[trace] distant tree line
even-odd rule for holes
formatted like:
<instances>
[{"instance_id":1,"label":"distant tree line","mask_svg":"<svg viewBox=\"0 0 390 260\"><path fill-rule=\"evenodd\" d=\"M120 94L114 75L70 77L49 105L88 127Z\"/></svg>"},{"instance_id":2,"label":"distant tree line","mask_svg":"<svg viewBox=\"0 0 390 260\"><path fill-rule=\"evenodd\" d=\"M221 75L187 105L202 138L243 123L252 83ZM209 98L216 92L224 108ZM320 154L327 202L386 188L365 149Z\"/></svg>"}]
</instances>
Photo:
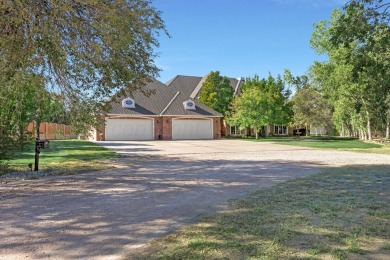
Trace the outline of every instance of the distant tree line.
<instances>
[{"instance_id":1,"label":"distant tree line","mask_svg":"<svg viewBox=\"0 0 390 260\"><path fill-rule=\"evenodd\" d=\"M308 75L293 76L289 70L285 70L282 81L281 75L274 78L270 75L267 79L261 79L257 76L247 79L242 88L242 92L223 110L213 105L216 101L206 103L223 114L229 123L243 128L250 127L254 129L257 137L259 132L268 125L289 125L295 127L305 127L308 135L310 126L320 126L325 128L329 134L351 137L358 137L363 140L372 140L374 134L390 139L390 14L390 3L382 0L351 0L344 6L343 10L335 9L329 20L319 22L315 25L310 44L318 53L328 55L328 60L324 62L316 62L309 69ZM212 99L218 99L224 97L216 91L213 95L206 94ZM291 88L296 90L291 98Z\"/></svg>"},{"instance_id":2,"label":"distant tree line","mask_svg":"<svg viewBox=\"0 0 390 260\"><path fill-rule=\"evenodd\" d=\"M342 10L334 10L330 20L317 22L311 41L311 45L319 53L327 55L329 59L325 62L316 62L310 69L313 76L313 86L333 108L333 122L338 132L344 136L357 136L365 140L372 140L374 132L389 138L390 132L390 29L389 25L390 19L389 11L390 3L380 0L354 0L348 2Z\"/></svg>"}]
</instances>

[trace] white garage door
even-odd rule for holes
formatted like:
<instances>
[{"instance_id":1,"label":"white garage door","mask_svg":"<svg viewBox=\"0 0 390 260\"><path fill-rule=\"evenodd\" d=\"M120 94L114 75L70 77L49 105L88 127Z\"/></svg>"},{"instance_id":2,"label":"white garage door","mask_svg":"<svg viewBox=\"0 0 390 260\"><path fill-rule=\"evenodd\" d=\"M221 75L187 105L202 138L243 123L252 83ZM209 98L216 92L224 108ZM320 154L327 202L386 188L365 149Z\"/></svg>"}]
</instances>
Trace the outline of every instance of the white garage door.
<instances>
[{"instance_id":1,"label":"white garage door","mask_svg":"<svg viewBox=\"0 0 390 260\"><path fill-rule=\"evenodd\" d=\"M213 135L212 120L185 120L174 119L172 122L172 139L175 140L198 139L212 139Z\"/></svg>"},{"instance_id":2,"label":"white garage door","mask_svg":"<svg viewBox=\"0 0 390 260\"><path fill-rule=\"evenodd\" d=\"M106 123L105 140L108 141L116 141L137 140L154 140L153 121L152 119L106 119Z\"/></svg>"}]
</instances>

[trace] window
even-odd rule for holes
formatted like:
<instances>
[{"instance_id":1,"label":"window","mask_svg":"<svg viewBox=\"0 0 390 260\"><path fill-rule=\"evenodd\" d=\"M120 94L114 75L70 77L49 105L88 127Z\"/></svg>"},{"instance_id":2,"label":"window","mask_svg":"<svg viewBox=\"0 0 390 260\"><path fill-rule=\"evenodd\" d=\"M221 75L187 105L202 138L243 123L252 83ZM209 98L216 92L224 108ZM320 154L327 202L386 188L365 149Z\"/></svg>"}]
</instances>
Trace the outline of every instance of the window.
<instances>
[{"instance_id":1,"label":"window","mask_svg":"<svg viewBox=\"0 0 390 260\"><path fill-rule=\"evenodd\" d=\"M274 126L274 134L277 135L286 135L288 134L288 130L287 126Z\"/></svg>"},{"instance_id":2,"label":"window","mask_svg":"<svg viewBox=\"0 0 390 260\"><path fill-rule=\"evenodd\" d=\"M240 130L238 126L231 126L230 129L230 135L235 136L239 136L239 135L243 136L246 135L246 129L242 129Z\"/></svg>"},{"instance_id":3,"label":"window","mask_svg":"<svg viewBox=\"0 0 390 260\"><path fill-rule=\"evenodd\" d=\"M235 126L231 126L230 129L230 135L236 135L236 127Z\"/></svg>"}]
</instances>

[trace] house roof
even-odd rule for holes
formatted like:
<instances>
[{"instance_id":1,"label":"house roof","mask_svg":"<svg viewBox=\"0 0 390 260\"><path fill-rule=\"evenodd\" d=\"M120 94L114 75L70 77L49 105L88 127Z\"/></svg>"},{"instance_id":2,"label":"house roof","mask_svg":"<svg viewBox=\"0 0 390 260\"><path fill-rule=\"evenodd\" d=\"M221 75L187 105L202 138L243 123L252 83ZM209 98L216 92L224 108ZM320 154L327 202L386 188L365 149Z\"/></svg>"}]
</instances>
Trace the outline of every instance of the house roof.
<instances>
[{"instance_id":1,"label":"house roof","mask_svg":"<svg viewBox=\"0 0 390 260\"><path fill-rule=\"evenodd\" d=\"M234 91L234 95L233 96L239 95L241 92L241 88L240 90L241 84L245 81L240 78L239 79L233 78L228 78L230 82L230 86L232 87ZM198 99L200 94L201 89L203 84L207 78L208 75L205 75L205 76L201 78L198 82L198 83L191 93L190 97L193 99ZM188 76L177 76L166 83L168 84L167 85L171 84L177 77L190 77ZM195 77L198 78L200 77Z\"/></svg>"},{"instance_id":2,"label":"house roof","mask_svg":"<svg viewBox=\"0 0 390 260\"><path fill-rule=\"evenodd\" d=\"M202 77L188 76L184 76L181 75L177 76L169 82L168 87L170 90L174 90L176 93L180 92L172 103L167 109L164 113L164 115L183 115L194 116L198 115L209 116L221 116L223 115L208 107L202 104L195 99L190 97L191 94L202 79ZM196 110L188 110L184 108L183 102L188 101L186 100L191 100L195 102Z\"/></svg>"},{"instance_id":3,"label":"house roof","mask_svg":"<svg viewBox=\"0 0 390 260\"><path fill-rule=\"evenodd\" d=\"M142 92L138 91L134 92L134 94L127 96L121 96L111 103L111 108L108 114L142 116L212 116L222 116L221 114L191 98L195 102L196 108L195 110L188 110L184 108L183 102L184 102L190 99L190 95L193 90L202 77L177 76L172 81L169 86L156 80L147 84L144 88L146 90L151 90L154 92L149 96L145 96ZM122 99L126 98L131 97L135 102L135 108L122 108Z\"/></svg>"},{"instance_id":4,"label":"house roof","mask_svg":"<svg viewBox=\"0 0 390 260\"><path fill-rule=\"evenodd\" d=\"M145 96L141 91L137 91L128 96L121 96L111 103L111 109L108 114L122 115L147 116L216 116L220 117L223 115L197 101L203 83L206 77L187 76L179 75L164 84L157 80L149 83L143 88L146 90L151 90L153 93L149 96ZM135 108L123 108L121 103L123 99L129 97L133 98L135 102ZM235 91L235 95L238 93L241 80L229 78L232 87ZM184 108L183 102L188 101L189 100L195 101L196 109L194 110L189 110Z\"/></svg>"},{"instance_id":5,"label":"house roof","mask_svg":"<svg viewBox=\"0 0 390 260\"><path fill-rule=\"evenodd\" d=\"M108 114L118 114L135 115L139 116L144 115L159 115L174 96L175 93L172 93L172 91L168 91L168 87L164 84L156 80L147 84L143 89L154 91L150 96L146 96L140 91L135 91L132 95L124 96L119 96L115 101L111 103L111 108ZM126 98L131 97L135 102L135 108L122 108L122 99Z\"/></svg>"}]
</instances>

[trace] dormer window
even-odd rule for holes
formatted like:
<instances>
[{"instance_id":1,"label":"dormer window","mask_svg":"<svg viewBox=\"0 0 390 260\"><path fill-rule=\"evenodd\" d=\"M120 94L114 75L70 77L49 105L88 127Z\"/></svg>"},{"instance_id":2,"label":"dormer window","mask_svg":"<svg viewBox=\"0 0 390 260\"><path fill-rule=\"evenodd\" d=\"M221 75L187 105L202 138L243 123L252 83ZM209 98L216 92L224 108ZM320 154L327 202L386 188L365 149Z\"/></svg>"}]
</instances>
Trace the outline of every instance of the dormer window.
<instances>
[{"instance_id":1,"label":"dormer window","mask_svg":"<svg viewBox=\"0 0 390 260\"><path fill-rule=\"evenodd\" d=\"M190 100L183 102L184 108L187 110L194 110L196 109L195 102L191 100Z\"/></svg>"},{"instance_id":2,"label":"dormer window","mask_svg":"<svg viewBox=\"0 0 390 260\"><path fill-rule=\"evenodd\" d=\"M125 108L135 108L135 103L133 99L131 98L125 98L127 99L123 99L122 102L122 107Z\"/></svg>"}]
</instances>

